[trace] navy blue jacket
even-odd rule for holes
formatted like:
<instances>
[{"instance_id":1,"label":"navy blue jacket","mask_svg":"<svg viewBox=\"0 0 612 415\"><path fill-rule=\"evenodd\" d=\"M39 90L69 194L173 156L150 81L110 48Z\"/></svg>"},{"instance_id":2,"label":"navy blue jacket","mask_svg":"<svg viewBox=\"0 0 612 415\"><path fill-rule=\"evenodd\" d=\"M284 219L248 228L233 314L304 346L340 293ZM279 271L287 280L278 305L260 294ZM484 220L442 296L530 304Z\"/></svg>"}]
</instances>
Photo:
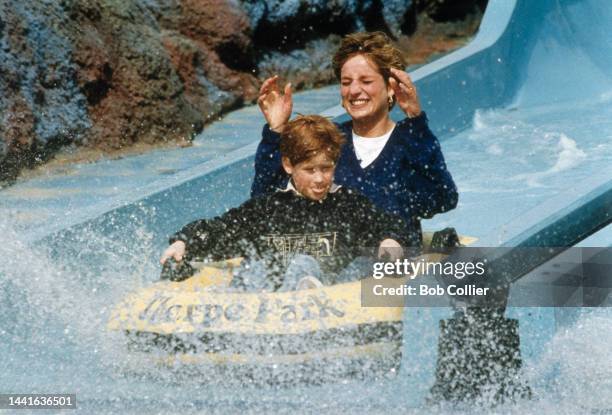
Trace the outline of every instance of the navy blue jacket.
<instances>
[{"instance_id":1,"label":"navy blue jacket","mask_svg":"<svg viewBox=\"0 0 612 415\"><path fill-rule=\"evenodd\" d=\"M458 199L457 189L445 163L438 140L428 127L425 112L417 117L405 119L397 123L388 141L379 156L368 167L362 168L356 155L352 137L352 120L338 125L348 141L342 148L335 174L335 182L341 185L356 189L368 197L374 204L388 212L402 217L407 224L411 239L422 241L420 218L430 218L436 214L448 211L456 207ZM265 125L255 159L255 176L251 191L252 196L268 194L286 186L288 177L282 168L279 146L280 134L271 130Z\"/></svg>"}]
</instances>

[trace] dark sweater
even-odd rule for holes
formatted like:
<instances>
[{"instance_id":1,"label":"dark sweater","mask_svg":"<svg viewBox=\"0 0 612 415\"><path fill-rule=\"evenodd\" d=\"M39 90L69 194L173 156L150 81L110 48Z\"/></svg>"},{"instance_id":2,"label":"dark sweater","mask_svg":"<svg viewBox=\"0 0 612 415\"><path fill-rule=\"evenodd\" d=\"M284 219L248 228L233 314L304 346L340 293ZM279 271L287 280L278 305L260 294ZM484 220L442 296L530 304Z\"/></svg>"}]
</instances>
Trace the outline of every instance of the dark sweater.
<instances>
[{"instance_id":1,"label":"dark sweater","mask_svg":"<svg viewBox=\"0 0 612 415\"><path fill-rule=\"evenodd\" d=\"M323 272L336 273L342 269L366 247L376 247L386 238L393 238L403 246L412 246L405 232L406 226L402 219L388 214L374 206L366 197L355 191L342 187L320 201L309 200L291 191L278 191L272 194L252 199L216 218L195 221L187 225L170 238L170 243L179 240L186 242L187 258L197 257L214 260L219 260L242 256L265 259L270 266L272 275L280 276L295 253L309 254L319 261Z\"/></svg>"},{"instance_id":2,"label":"dark sweater","mask_svg":"<svg viewBox=\"0 0 612 415\"><path fill-rule=\"evenodd\" d=\"M456 207L458 198L457 189L445 163L438 141L428 127L424 111L420 116L398 122L382 152L371 164L364 168L360 166L353 145L351 120L338 126L348 140L342 149L335 175L335 181L339 184L356 189L368 197L374 204L387 212L400 216L406 221L409 237L414 241L421 241L420 218L430 218L437 213L445 212ZM271 131L267 125L263 129L262 140L258 147L255 160L255 176L251 191L252 196L268 194L279 188L284 188L289 178L282 169L279 147L280 134Z\"/></svg>"}]
</instances>

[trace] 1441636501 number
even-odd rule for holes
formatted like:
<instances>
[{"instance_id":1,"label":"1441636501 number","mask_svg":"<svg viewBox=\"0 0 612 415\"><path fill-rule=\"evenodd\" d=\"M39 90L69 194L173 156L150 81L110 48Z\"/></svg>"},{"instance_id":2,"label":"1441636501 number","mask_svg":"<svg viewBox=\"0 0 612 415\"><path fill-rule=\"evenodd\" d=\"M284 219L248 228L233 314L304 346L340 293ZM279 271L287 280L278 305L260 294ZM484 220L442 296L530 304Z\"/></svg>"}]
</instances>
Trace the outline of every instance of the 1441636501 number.
<instances>
[{"instance_id":1,"label":"1441636501 number","mask_svg":"<svg viewBox=\"0 0 612 415\"><path fill-rule=\"evenodd\" d=\"M34 409L38 408L43 409L76 409L76 398L75 394L0 394L0 409L8 409L27 408Z\"/></svg>"}]
</instances>

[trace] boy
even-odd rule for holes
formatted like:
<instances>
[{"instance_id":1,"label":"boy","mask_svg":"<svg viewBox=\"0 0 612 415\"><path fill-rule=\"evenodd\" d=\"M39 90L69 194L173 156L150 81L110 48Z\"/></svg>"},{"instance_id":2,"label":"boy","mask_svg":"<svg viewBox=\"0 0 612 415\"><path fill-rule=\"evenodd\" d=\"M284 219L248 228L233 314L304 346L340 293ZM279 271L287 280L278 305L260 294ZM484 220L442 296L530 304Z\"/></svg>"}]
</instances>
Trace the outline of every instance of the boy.
<instances>
[{"instance_id":1,"label":"boy","mask_svg":"<svg viewBox=\"0 0 612 415\"><path fill-rule=\"evenodd\" d=\"M335 125L324 117L311 115L298 117L286 125L282 132L280 147L283 168L291 177L287 188L265 196L254 198L216 218L192 222L170 238L170 247L162 254L161 263L172 257L179 262L186 256L219 260L242 256L247 258L246 266L233 284L247 286L251 289L287 290L295 288L294 280L307 274L316 274L329 285L350 278L340 271L359 255L359 247L379 246L379 255L390 252L394 257L401 253L401 244L408 245L409 241L405 233L406 227L402 219L379 210L364 196L352 190L333 184L334 172L344 138ZM309 275L309 281L316 286L320 283Z\"/></svg>"}]
</instances>

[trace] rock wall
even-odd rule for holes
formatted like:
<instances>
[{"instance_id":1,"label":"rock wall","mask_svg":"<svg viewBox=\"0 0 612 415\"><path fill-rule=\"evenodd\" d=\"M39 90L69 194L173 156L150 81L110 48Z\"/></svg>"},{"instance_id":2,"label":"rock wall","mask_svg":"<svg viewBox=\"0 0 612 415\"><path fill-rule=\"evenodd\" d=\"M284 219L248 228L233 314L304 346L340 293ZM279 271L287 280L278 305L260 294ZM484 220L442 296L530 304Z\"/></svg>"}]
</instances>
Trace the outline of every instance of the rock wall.
<instances>
[{"instance_id":1,"label":"rock wall","mask_svg":"<svg viewBox=\"0 0 612 415\"><path fill-rule=\"evenodd\" d=\"M24 169L46 161L60 148L68 144L91 147L112 152L138 142L189 141L209 121L256 98L260 78L277 72L289 77L300 89L333 82L329 56L343 35L357 30L384 30L396 38L414 32L419 11L448 20L484 7L481 0L334 0L42 0L3 0L0 4L0 182L10 182Z\"/></svg>"}]
</instances>

